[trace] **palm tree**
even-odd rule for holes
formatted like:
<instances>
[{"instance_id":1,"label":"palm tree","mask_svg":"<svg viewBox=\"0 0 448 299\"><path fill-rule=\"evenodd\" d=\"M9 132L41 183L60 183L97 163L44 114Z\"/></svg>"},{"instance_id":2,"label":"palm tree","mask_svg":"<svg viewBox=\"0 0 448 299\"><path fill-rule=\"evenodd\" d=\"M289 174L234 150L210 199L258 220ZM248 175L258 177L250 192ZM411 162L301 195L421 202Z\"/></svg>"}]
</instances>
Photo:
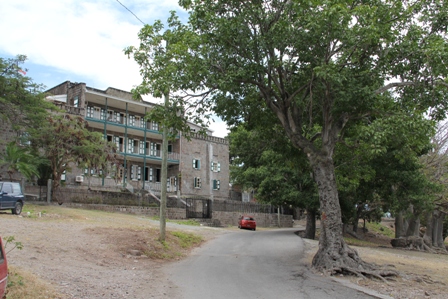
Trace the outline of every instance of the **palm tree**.
<instances>
[{"instance_id":1,"label":"palm tree","mask_svg":"<svg viewBox=\"0 0 448 299\"><path fill-rule=\"evenodd\" d=\"M11 181L13 176L17 172L22 174L25 178L30 179L34 176L39 177L38 164L39 159L32 154L30 152L28 148L19 146L14 141L7 144L4 155L0 159L0 164L2 168L6 167L6 171L8 174Z\"/></svg>"}]
</instances>

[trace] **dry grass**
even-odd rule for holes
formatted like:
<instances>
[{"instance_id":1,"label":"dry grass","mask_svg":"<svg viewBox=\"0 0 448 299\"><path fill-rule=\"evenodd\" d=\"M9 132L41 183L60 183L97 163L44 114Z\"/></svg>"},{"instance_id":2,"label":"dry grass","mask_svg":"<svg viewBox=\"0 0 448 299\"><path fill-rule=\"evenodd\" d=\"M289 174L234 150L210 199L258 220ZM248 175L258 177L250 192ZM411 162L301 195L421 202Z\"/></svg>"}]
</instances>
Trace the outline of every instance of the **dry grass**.
<instances>
[{"instance_id":1,"label":"dry grass","mask_svg":"<svg viewBox=\"0 0 448 299\"><path fill-rule=\"evenodd\" d=\"M135 255L136 259L148 259L159 262L171 261L183 258L193 249L201 245L208 236L203 236L182 230L182 231L167 228L165 242L159 241L159 233L158 224L150 224L150 217L144 226L139 222L133 222L134 215L68 208L52 205L34 205L28 204L21 215L33 221L46 222L63 222L72 221L77 224L94 223L95 227L83 229L93 238L98 238L113 252L118 252L124 257ZM60 294L48 283L25 269L9 266L9 278L6 299L65 299L64 295ZM182 221L174 221L178 223L184 223L188 225L196 225L193 223Z\"/></svg>"},{"instance_id":2,"label":"dry grass","mask_svg":"<svg viewBox=\"0 0 448 299\"><path fill-rule=\"evenodd\" d=\"M7 290L6 299L24 299L28 298L39 299L65 299L66 297L62 295L55 290L53 286L36 276L23 269L21 269L16 267L10 266L8 270L9 273Z\"/></svg>"}]
</instances>

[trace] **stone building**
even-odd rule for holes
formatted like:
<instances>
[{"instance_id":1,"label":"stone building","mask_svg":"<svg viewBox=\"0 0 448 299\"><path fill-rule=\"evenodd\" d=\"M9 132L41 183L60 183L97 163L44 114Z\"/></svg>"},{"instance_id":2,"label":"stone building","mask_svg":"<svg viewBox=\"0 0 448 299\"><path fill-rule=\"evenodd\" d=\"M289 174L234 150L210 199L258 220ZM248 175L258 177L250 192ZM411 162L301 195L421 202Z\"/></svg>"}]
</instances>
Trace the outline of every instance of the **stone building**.
<instances>
[{"instance_id":1,"label":"stone building","mask_svg":"<svg viewBox=\"0 0 448 299\"><path fill-rule=\"evenodd\" d=\"M119 156L119 166L114 171L110 171L106 174L98 173L93 169L82 169L72 166L72 172L64 174L65 185L69 185L110 187L121 185L132 191L144 189L157 194L161 190L162 134L159 130L159 124L153 121L144 119L145 114L151 110L156 104L132 99L132 93L109 87L105 90L101 90L90 87L83 83L76 83L67 81L47 90L48 99L68 113L82 116L88 123L89 129L102 133L107 140L116 144ZM175 141L169 143L168 154L168 195L181 197L192 196L199 196L214 199L227 199L229 195L229 145L226 139L212 136L212 132L208 131L207 136L196 134L190 141L180 134ZM192 130L200 129L193 124L189 124Z\"/></svg>"}]
</instances>

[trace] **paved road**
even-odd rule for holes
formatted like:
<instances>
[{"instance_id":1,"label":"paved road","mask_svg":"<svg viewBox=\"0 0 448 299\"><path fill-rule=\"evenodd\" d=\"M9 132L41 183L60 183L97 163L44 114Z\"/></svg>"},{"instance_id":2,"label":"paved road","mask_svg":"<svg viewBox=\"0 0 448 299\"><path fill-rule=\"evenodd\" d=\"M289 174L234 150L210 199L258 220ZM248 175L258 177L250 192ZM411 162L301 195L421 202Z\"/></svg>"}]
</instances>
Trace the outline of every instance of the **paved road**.
<instances>
[{"instance_id":1,"label":"paved road","mask_svg":"<svg viewBox=\"0 0 448 299\"><path fill-rule=\"evenodd\" d=\"M364 293L345 287L331 279L313 275L301 261L304 244L302 240L294 234L295 229L281 229L283 230L255 231L243 230L222 235L211 241L201 248L194 251L189 258L171 265L166 269L166 273L177 292L176 297L186 299L208 298L219 299L252 299L257 298L264 299L311 298L315 299L324 298L339 298L343 299L374 298Z\"/></svg>"}]
</instances>

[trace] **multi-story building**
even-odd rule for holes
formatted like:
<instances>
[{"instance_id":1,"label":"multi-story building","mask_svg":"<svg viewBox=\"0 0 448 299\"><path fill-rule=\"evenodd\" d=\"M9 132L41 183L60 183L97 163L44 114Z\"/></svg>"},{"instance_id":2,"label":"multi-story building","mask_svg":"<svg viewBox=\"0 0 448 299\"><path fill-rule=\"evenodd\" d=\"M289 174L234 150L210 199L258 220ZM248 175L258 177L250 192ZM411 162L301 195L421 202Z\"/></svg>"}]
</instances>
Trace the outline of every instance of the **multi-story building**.
<instances>
[{"instance_id":1,"label":"multi-story building","mask_svg":"<svg viewBox=\"0 0 448 299\"><path fill-rule=\"evenodd\" d=\"M150 190L157 194L161 187L162 135L158 123L145 119L145 114L157 104L133 100L132 93L108 87L105 91L89 87L84 83L75 83L67 81L48 90L48 99L61 107L68 113L82 116L88 123L88 128L102 133L107 140L116 144L121 165L116 170L100 176L92 169L81 169L74 167L71 173L66 173L64 177L66 184L76 184L81 185L89 183L93 185L108 186L122 185L134 190L143 189ZM196 134L189 140L181 134L168 146L168 193L182 197L189 196L200 196L215 199L227 199L229 195L229 148L227 139L212 136L212 132L208 131L207 135ZM193 124L189 124L192 130L200 129Z\"/></svg>"}]
</instances>

